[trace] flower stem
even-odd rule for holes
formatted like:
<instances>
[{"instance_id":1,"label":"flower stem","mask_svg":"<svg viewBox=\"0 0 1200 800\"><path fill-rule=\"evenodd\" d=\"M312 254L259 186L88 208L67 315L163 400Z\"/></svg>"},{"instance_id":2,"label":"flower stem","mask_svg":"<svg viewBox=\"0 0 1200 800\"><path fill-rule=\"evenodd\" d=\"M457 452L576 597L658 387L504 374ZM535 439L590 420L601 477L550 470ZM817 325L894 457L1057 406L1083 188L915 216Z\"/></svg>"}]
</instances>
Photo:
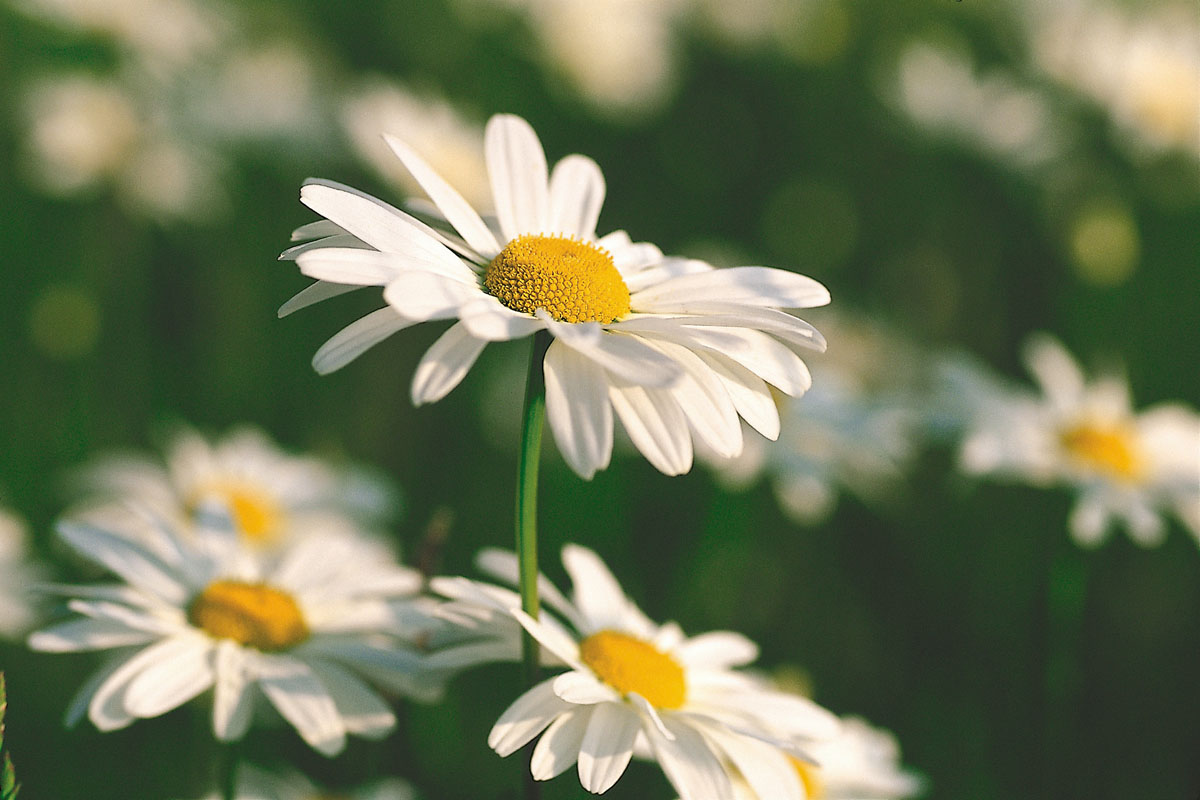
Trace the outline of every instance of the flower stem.
<instances>
[{"instance_id":1,"label":"flower stem","mask_svg":"<svg viewBox=\"0 0 1200 800\"><path fill-rule=\"evenodd\" d=\"M522 416L522 433L518 464L515 515L516 548L519 566L519 588L523 611L535 619L539 617L537 530L537 487L545 404L544 358L551 341L550 332L543 330L534 334L528 372ZM526 631L522 638L522 658L526 685L533 686L538 680L538 645ZM525 795L528 800L536 800L541 793L528 768L525 772Z\"/></svg>"},{"instance_id":2,"label":"flower stem","mask_svg":"<svg viewBox=\"0 0 1200 800\"><path fill-rule=\"evenodd\" d=\"M219 790L222 800L236 800L237 773L241 758L241 742L227 742L220 749L218 770Z\"/></svg>"}]
</instances>

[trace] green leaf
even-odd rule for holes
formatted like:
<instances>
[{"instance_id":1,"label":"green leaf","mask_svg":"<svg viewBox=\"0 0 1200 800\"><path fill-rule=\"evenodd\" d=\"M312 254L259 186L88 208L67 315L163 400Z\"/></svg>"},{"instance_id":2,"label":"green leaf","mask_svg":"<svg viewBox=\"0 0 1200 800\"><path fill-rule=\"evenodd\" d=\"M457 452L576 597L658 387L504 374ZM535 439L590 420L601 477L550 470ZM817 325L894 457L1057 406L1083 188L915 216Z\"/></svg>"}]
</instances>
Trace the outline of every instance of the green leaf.
<instances>
[{"instance_id":1,"label":"green leaf","mask_svg":"<svg viewBox=\"0 0 1200 800\"><path fill-rule=\"evenodd\" d=\"M2 756L2 764L0 764L0 800L15 800L20 788L16 781L15 773L11 759L8 753L4 752ZM0 672L0 749L3 749L4 737L4 720L7 707L7 700L4 675Z\"/></svg>"}]
</instances>

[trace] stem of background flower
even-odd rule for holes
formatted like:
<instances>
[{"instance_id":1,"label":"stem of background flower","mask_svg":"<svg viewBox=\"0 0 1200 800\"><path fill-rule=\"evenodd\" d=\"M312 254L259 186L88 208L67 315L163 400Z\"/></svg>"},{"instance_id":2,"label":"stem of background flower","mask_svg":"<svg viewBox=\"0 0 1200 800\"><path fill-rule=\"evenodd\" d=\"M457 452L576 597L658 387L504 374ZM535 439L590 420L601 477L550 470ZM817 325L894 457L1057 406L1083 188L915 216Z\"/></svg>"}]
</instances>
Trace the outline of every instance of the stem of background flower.
<instances>
[{"instance_id":1,"label":"stem of background flower","mask_svg":"<svg viewBox=\"0 0 1200 800\"><path fill-rule=\"evenodd\" d=\"M1079 696L1082 685L1082 675L1087 568L1076 545L1066 537L1059 535L1048 545L1046 581L1046 646L1044 672L1045 709L1043 754L1045 779L1043 789L1045 798L1056 798L1071 795L1070 786L1076 785L1073 767L1065 757L1079 736Z\"/></svg>"},{"instance_id":2,"label":"stem of background flower","mask_svg":"<svg viewBox=\"0 0 1200 800\"><path fill-rule=\"evenodd\" d=\"M220 797L224 800L236 800L236 793L237 775L241 754L241 742L227 742L221 746L220 750L218 774Z\"/></svg>"},{"instance_id":3,"label":"stem of background flower","mask_svg":"<svg viewBox=\"0 0 1200 800\"><path fill-rule=\"evenodd\" d=\"M537 530L536 524L537 506L537 487L545 404L544 358L552 339L549 332L541 329L533 338L522 416L522 433L518 464L515 518L516 550L519 562L519 588L523 611L535 619L539 617ZM526 686L532 686L537 682L539 669L538 659L539 649L535 640L526 631L522 637L522 656ZM541 791L527 768L525 774L525 795L528 800L537 800ZM531 757L533 743L527 748Z\"/></svg>"}]
</instances>

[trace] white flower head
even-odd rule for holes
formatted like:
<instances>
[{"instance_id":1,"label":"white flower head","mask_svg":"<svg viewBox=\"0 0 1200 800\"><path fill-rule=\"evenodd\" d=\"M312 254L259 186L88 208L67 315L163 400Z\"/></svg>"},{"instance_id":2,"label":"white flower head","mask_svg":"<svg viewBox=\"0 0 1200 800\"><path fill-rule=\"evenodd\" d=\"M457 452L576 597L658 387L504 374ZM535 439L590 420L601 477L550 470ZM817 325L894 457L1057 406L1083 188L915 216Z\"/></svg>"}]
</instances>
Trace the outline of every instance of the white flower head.
<instances>
[{"instance_id":1,"label":"white flower head","mask_svg":"<svg viewBox=\"0 0 1200 800\"><path fill-rule=\"evenodd\" d=\"M83 469L79 481L100 500L112 500L150 509L158 516L177 520L181 528L205 514L226 519L246 542L266 550L282 547L303 536L333 530L352 530L354 519L370 524L386 514L395 501L386 485L363 471L340 470L316 458L286 453L257 428L242 426L213 441L188 428L177 430L168 443L164 463L138 455L108 456Z\"/></svg>"},{"instance_id":2,"label":"white flower head","mask_svg":"<svg viewBox=\"0 0 1200 800\"><path fill-rule=\"evenodd\" d=\"M319 280L279 309L281 315L360 286L382 286L386 306L358 320L326 342L313 359L319 373L338 369L389 335L423 321L455 320L416 367L411 394L416 404L440 400L461 381L488 342L509 340L548 330L553 339L544 358L547 420L566 462L585 479L610 463L615 413L639 451L667 475L685 473L692 465L694 435L719 454L730 458L743 448L739 416L770 439L779 435L779 417L768 386L794 396L805 392L812 380L797 351L824 348L824 341L810 325L783 310L823 305L830 300L826 288L806 276L767 267L714 268L696 260L666 257L652 244L634 243L624 231L595 236L606 187L598 165L582 155L567 155L550 172L539 139L526 121L511 115L497 115L485 126L485 151L497 219L490 225L404 141L388 136L388 144L441 212L430 224L357 191L325 181L309 181L301 191L301 201L328 219L299 229L297 238L322 237L284 252L283 258L295 259L303 273Z\"/></svg>"},{"instance_id":3,"label":"white flower head","mask_svg":"<svg viewBox=\"0 0 1200 800\"><path fill-rule=\"evenodd\" d=\"M324 790L298 771L289 770L278 773L270 772L251 764L243 764L238 767L236 794L237 800L332 800L337 797L346 800L416 800L417 794L409 783L398 778L384 778L350 790L340 790L334 793ZM206 796L203 800L221 800L216 792Z\"/></svg>"},{"instance_id":4,"label":"white flower head","mask_svg":"<svg viewBox=\"0 0 1200 800\"><path fill-rule=\"evenodd\" d=\"M373 738L385 736L396 723L390 708L368 685L428 700L440 691L440 679L424 671L420 653L412 644L425 634L418 621L427 618L425 602L417 596L423 581L415 571L380 561L376 548L363 548L359 539L310 536L298 541L269 565L238 539L218 531L187 537L160 519L146 518L143 531L127 530L134 518L128 515L105 527L88 520L67 520L59 525L59 534L73 550L114 572L123 583L98 586L60 586L51 589L69 598L67 606L76 616L30 635L29 644L35 650L59 652L112 650L108 664L82 687L67 713L68 725L87 715L102 732L123 728L138 718L156 717L213 689L213 733L222 741L241 739L253 721L255 705L265 700L316 750L330 756L343 749L347 733Z\"/></svg>"},{"instance_id":5,"label":"white flower head","mask_svg":"<svg viewBox=\"0 0 1200 800\"><path fill-rule=\"evenodd\" d=\"M1041 396L1017 395L1001 403L990 403L964 439L961 452L962 466L969 472L1013 477L1037 484L1056 484L1074 487L1079 496L1070 520L1071 533L1081 545L1098 545L1113 522L1122 522L1135 542L1144 545L1157 545L1165 534L1163 511L1174 511L1200 540L1200 414L1181 404L1162 404L1136 414L1133 410L1126 380L1111 375L1089 381L1073 358L1057 341L1044 334L1030 338L1024 359L1041 390Z\"/></svg>"},{"instance_id":6,"label":"white flower head","mask_svg":"<svg viewBox=\"0 0 1200 800\"><path fill-rule=\"evenodd\" d=\"M689 638L673 623L655 624L624 594L616 580L596 554L580 545L566 545L562 558L573 585L570 601L543 579L547 611L536 621L513 605L507 612L550 654L542 660L560 662L567 670L530 688L505 711L489 734L489 744L500 756L508 756L541 735L530 760L533 778L547 781L575 765L583 788L601 794L619 780L635 752L656 760L683 800L732 800L734 794L727 763L773 787L773 800L804 799L804 787L787 751L803 754L809 742L834 735L839 727L836 717L805 698L773 690L758 679L735 669L754 661L759 651L754 643L734 632L713 632ZM469 597L463 579L436 582L434 588L462 601ZM493 552L484 559L509 576L514 558ZM484 600L485 617L495 605ZM476 583L479 592L488 593L489 587Z\"/></svg>"}]
</instances>

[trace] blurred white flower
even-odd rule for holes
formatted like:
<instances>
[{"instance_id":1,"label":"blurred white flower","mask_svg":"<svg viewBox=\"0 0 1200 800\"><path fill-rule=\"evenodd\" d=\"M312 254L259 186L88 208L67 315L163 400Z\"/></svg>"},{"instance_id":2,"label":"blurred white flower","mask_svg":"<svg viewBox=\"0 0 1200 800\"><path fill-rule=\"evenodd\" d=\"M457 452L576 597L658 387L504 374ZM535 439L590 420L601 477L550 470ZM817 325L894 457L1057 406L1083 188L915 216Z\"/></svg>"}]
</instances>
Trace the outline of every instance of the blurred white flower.
<instances>
[{"instance_id":1,"label":"blurred white flower","mask_svg":"<svg viewBox=\"0 0 1200 800\"><path fill-rule=\"evenodd\" d=\"M382 133L394 134L410 145L474 207L484 213L492 212L492 197L485 164L483 124L472 121L445 100L412 92L400 85L379 79L368 84L351 96L344 104L342 112L343 124L357 152L378 173L396 185L407 195L420 195L424 190L396 157L383 138Z\"/></svg>"},{"instance_id":2,"label":"blurred white flower","mask_svg":"<svg viewBox=\"0 0 1200 800\"><path fill-rule=\"evenodd\" d=\"M239 538L215 529L186 537L164 520L147 516L134 532L135 518L95 516L66 520L58 526L61 537L76 553L111 570L122 582L98 586L57 586L50 590L69 598L67 606L76 616L30 635L29 647L46 652L113 651L105 666L82 686L67 714L68 725L87 715L101 732L123 728L138 718L157 717L213 688L213 731L220 741L238 740L246 733L263 698L315 749L328 756L342 751L348 733L375 739L386 735L396 723L392 711L367 682L392 692L430 700L441 692L441 678L424 670L416 643L426 635L429 601L418 596L423 580L417 572L380 559L378 550L346 535L310 536L292 545L280 558L267 565Z\"/></svg>"},{"instance_id":3,"label":"blurred white flower","mask_svg":"<svg viewBox=\"0 0 1200 800\"><path fill-rule=\"evenodd\" d=\"M1030 23L1035 61L1050 77L1102 104L1118 126L1133 135L1137 144L1152 151L1173 148L1200 157L1200 20L1192 3L1174 3L1126 8L1092 0L1074 0L1070 2L1030 3L1025 19Z\"/></svg>"},{"instance_id":4,"label":"blurred white flower","mask_svg":"<svg viewBox=\"0 0 1200 800\"><path fill-rule=\"evenodd\" d=\"M191 429L178 430L167 445L164 463L141 455L113 455L100 458L79 472L78 481L91 495L91 502L130 504L147 509L187 530L189 522L209 511L229 515L237 532L250 544L268 551L288 546L292 541L323 531L352 529L356 520L370 527L394 512L395 492L382 480L362 470L339 470L316 458L287 454L258 429L245 425L212 442Z\"/></svg>"},{"instance_id":5,"label":"blurred white flower","mask_svg":"<svg viewBox=\"0 0 1200 800\"><path fill-rule=\"evenodd\" d=\"M1070 530L1079 544L1091 546L1100 543L1114 522L1122 523L1136 543L1146 546L1159 544L1166 532L1162 514L1174 511L1200 542L1200 415L1182 404L1164 403L1135 414L1133 410L1126 380L1109 375L1088 382L1077 363L1057 341L1043 334L1030 339L1025 352L1026 365L1038 384L1042 395L1025 394L1004 398L980 408L961 446L961 464L966 471L976 474L991 474L1041 485L1068 485L1079 494L1070 519Z\"/></svg>"},{"instance_id":6,"label":"blurred white flower","mask_svg":"<svg viewBox=\"0 0 1200 800\"><path fill-rule=\"evenodd\" d=\"M31 595L32 588L45 577L43 567L34 561L28 547L28 533L24 521L6 509L0 506L0 638L13 638L23 636L35 620L36 614L35 600Z\"/></svg>"},{"instance_id":7,"label":"blurred white flower","mask_svg":"<svg viewBox=\"0 0 1200 800\"><path fill-rule=\"evenodd\" d=\"M395 778L385 778L351 789L340 789L334 792L321 788L299 772L292 770L276 773L267 771L251 764L242 764L238 766L236 794L238 800L416 800L417 794L408 782ZM219 794L213 793L206 796L203 800L221 800Z\"/></svg>"},{"instance_id":8,"label":"blurred white flower","mask_svg":"<svg viewBox=\"0 0 1200 800\"><path fill-rule=\"evenodd\" d=\"M921 373L919 359L911 346L875 325L841 314L822 320L837 343L833 351L812 360L813 387L802 397L793 399L775 395L781 414L781 434L775 442L746 431L746 445L741 455L727 460L705 450L702 458L728 488L737 490L764 476L770 482L783 509L797 522L812 524L824 521L835 508L838 490L847 490L866 501L882 501L896 488L918 447L922 422L913 378Z\"/></svg>"},{"instance_id":9,"label":"blurred white flower","mask_svg":"<svg viewBox=\"0 0 1200 800\"><path fill-rule=\"evenodd\" d=\"M532 755L531 772L536 780L548 780L577 764L580 782L586 790L600 794L617 783L635 752L658 761L669 781L685 800L733 800L733 788L724 764L731 761L758 786L772 786L772 800L803 800L804 788L784 748L800 753L814 740L834 735L839 727L836 717L805 698L768 689L759 680L734 669L756 659L758 647L736 632L712 632L688 639L674 622L657 626L625 595L614 577L592 550L568 544L561 555L574 589L570 601L543 580L546 609L536 621L513 605L505 611L568 669L528 690L501 716L489 735L489 745L504 757L540 736ZM489 587L460 579L440 579L434 586L461 601L469 599L471 587L491 598L481 604L490 615L499 596ZM515 556L493 553L484 560L512 578Z\"/></svg>"}]
</instances>

